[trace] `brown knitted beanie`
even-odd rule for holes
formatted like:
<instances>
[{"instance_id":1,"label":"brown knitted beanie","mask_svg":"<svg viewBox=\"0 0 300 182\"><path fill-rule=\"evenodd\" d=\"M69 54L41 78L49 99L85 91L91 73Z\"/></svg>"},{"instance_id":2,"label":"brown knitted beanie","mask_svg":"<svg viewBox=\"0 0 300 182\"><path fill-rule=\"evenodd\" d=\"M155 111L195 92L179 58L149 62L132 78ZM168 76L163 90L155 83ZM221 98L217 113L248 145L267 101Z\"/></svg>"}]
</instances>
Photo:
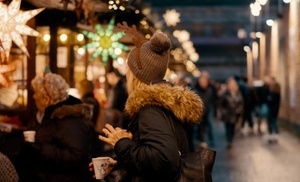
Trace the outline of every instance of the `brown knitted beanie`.
<instances>
[{"instance_id":1,"label":"brown knitted beanie","mask_svg":"<svg viewBox=\"0 0 300 182\"><path fill-rule=\"evenodd\" d=\"M150 40L143 43L138 47L133 48L129 54L127 63L130 69L137 78L144 83L149 84L157 82L163 80L168 66L170 54L171 43L169 38L164 33L158 32L152 36Z\"/></svg>"}]
</instances>

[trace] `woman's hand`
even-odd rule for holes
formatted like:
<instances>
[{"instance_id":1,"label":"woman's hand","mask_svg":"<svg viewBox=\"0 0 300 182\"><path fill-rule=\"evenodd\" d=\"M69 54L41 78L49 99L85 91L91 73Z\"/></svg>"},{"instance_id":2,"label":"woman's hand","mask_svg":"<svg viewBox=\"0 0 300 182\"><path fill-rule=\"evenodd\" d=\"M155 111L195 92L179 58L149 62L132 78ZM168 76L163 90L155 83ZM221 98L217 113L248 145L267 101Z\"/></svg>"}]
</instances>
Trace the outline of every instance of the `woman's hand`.
<instances>
[{"instance_id":1,"label":"woman's hand","mask_svg":"<svg viewBox=\"0 0 300 182\"><path fill-rule=\"evenodd\" d=\"M109 165L107 170L109 171L107 173L108 175L117 164L117 161L111 158L109 158ZM94 172L94 167L92 162L90 162L89 165L89 170L92 172ZM95 174L93 177L95 178Z\"/></svg>"},{"instance_id":2,"label":"woman's hand","mask_svg":"<svg viewBox=\"0 0 300 182\"><path fill-rule=\"evenodd\" d=\"M126 131L127 130L122 129L118 127L114 128L109 124L106 124L104 129L102 130L106 137L99 135L99 139L108 144L114 148L114 147L118 140L122 139L123 138L127 138L132 139L132 137L133 137L131 133Z\"/></svg>"}]
</instances>

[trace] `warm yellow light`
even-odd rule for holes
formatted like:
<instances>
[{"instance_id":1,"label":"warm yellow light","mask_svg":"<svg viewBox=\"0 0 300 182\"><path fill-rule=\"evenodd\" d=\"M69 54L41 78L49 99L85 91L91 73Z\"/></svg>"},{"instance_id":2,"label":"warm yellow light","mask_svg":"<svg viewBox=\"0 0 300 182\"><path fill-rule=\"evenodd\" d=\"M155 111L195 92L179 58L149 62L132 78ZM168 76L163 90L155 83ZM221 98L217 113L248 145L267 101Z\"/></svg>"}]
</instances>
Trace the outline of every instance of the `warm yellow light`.
<instances>
[{"instance_id":1,"label":"warm yellow light","mask_svg":"<svg viewBox=\"0 0 300 182\"><path fill-rule=\"evenodd\" d=\"M100 76L102 77L99 77L99 81L100 83L104 83L106 79L104 76Z\"/></svg>"},{"instance_id":2,"label":"warm yellow light","mask_svg":"<svg viewBox=\"0 0 300 182\"><path fill-rule=\"evenodd\" d=\"M44 34L43 39L46 43L47 42L50 40L51 36L48 34Z\"/></svg>"},{"instance_id":3,"label":"warm yellow light","mask_svg":"<svg viewBox=\"0 0 300 182\"><path fill-rule=\"evenodd\" d=\"M194 62L198 61L199 57L199 54L195 52L196 53L192 53L190 56L190 59Z\"/></svg>"},{"instance_id":4,"label":"warm yellow light","mask_svg":"<svg viewBox=\"0 0 300 182\"><path fill-rule=\"evenodd\" d=\"M84 40L84 35L82 34L78 34L77 36L77 40L80 42Z\"/></svg>"},{"instance_id":5,"label":"warm yellow light","mask_svg":"<svg viewBox=\"0 0 300 182\"><path fill-rule=\"evenodd\" d=\"M151 35L150 34L146 34L145 37L146 39L150 39L151 37Z\"/></svg>"},{"instance_id":6,"label":"warm yellow light","mask_svg":"<svg viewBox=\"0 0 300 182\"><path fill-rule=\"evenodd\" d=\"M269 26L273 26L274 25L274 21L272 19L268 19L266 22L267 25Z\"/></svg>"},{"instance_id":7,"label":"warm yellow light","mask_svg":"<svg viewBox=\"0 0 300 182\"><path fill-rule=\"evenodd\" d=\"M248 46L244 46L244 48L243 48L245 52L249 52L250 51L250 47Z\"/></svg>"},{"instance_id":8,"label":"warm yellow light","mask_svg":"<svg viewBox=\"0 0 300 182\"><path fill-rule=\"evenodd\" d=\"M258 43L254 41L252 44L252 48L253 52L252 55L253 53L252 57L253 55L253 59L257 60L259 55L259 47Z\"/></svg>"},{"instance_id":9,"label":"warm yellow light","mask_svg":"<svg viewBox=\"0 0 300 182\"><path fill-rule=\"evenodd\" d=\"M250 6L252 15L255 16L259 16L261 8L261 7L260 3L256 2L255 3L251 3Z\"/></svg>"},{"instance_id":10,"label":"warm yellow light","mask_svg":"<svg viewBox=\"0 0 300 182\"><path fill-rule=\"evenodd\" d=\"M116 48L114 51L114 52L116 55L120 55L122 52L123 51L119 48Z\"/></svg>"},{"instance_id":11,"label":"warm yellow light","mask_svg":"<svg viewBox=\"0 0 300 182\"><path fill-rule=\"evenodd\" d=\"M61 34L60 36L60 40L63 42L65 42L68 38L69 37L65 34Z\"/></svg>"},{"instance_id":12,"label":"warm yellow light","mask_svg":"<svg viewBox=\"0 0 300 182\"><path fill-rule=\"evenodd\" d=\"M262 32L256 32L256 37L259 38L263 35Z\"/></svg>"},{"instance_id":13,"label":"warm yellow light","mask_svg":"<svg viewBox=\"0 0 300 182\"><path fill-rule=\"evenodd\" d=\"M185 30L181 30L183 31L179 31L181 32L179 33L177 39L178 37L179 42L182 42L180 43L185 42L190 40L190 33Z\"/></svg>"},{"instance_id":14,"label":"warm yellow light","mask_svg":"<svg viewBox=\"0 0 300 182\"><path fill-rule=\"evenodd\" d=\"M119 65L123 65L125 63L124 59L120 57L120 58L117 59L117 61Z\"/></svg>"},{"instance_id":15,"label":"warm yellow light","mask_svg":"<svg viewBox=\"0 0 300 182\"><path fill-rule=\"evenodd\" d=\"M77 51L79 55L84 55L85 53L85 49L83 48L78 48L78 50Z\"/></svg>"},{"instance_id":16,"label":"warm yellow light","mask_svg":"<svg viewBox=\"0 0 300 182\"><path fill-rule=\"evenodd\" d=\"M169 26L176 26L178 22L179 24L180 20L180 13L179 13L174 9L170 10L167 10L165 14L163 14L163 17L168 27Z\"/></svg>"}]
</instances>

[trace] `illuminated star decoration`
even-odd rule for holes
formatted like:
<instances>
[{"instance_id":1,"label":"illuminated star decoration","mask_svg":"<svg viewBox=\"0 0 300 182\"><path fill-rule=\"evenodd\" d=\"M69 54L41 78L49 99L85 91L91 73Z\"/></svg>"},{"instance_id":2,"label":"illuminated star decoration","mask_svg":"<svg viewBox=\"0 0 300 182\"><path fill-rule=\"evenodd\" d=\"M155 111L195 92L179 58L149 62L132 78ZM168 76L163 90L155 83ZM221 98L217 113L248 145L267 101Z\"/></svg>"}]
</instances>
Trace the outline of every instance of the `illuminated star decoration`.
<instances>
[{"instance_id":1,"label":"illuminated star decoration","mask_svg":"<svg viewBox=\"0 0 300 182\"><path fill-rule=\"evenodd\" d=\"M6 76L4 75L8 72L15 70L15 66L9 65L7 65L6 59L5 50L2 44L1 39L0 42L0 86L9 87L9 82Z\"/></svg>"},{"instance_id":2,"label":"illuminated star decoration","mask_svg":"<svg viewBox=\"0 0 300 182\"><path fill-rule=\"evenodd\" d=\"M102 57L102 61L104 65L106 65L109 55L115 61L118 57L116 53L117 52L122 50L127 51L130 49L125 45L117 41L122 38L125 34L123 31L121 32L114 33L113 31L115 22L113 17L108 24L107 28L105 29L104 30L100 24L95 25L96 32L83 31L82 33L90 39L93 41L84 46L84 48L88 49L90 48L94 48L95 50L91 57L90 61L92 61L98 57L100 54Z\"/></svg>"},{"instance_id":3,"label":"illuminated star decoration","mask_svg":"<svg viewBox=\"0 0 300 182\"><path fill-rule=\"evenodd\" d=\"M26 22L36 15L45 9L43 8L27 11L20 11L20 8L21 0L13 0L8 6L0 2L0 38L3 42L4 47L6 47L6 55L8 58L11 47L12 43L13 40L17 46L29 57L29 56L28 52L21 35L37 36L40 34L39 33L28 26L27 27Z\"/></svg>"},{"instance_id":4,"label":"illuminated star decoration","mask_svg":"<svg viewBox=\"0 0 300 182\"><path fill-rule=\"evenodd\" d=\"M176 24L180 22L179 16L180 18L180 13L176 12L176 10L174 9L171 10L167 10L165 14L163 14L163 17L165 21L168 26L176 26Z\"/></svg>"}]
</instances>

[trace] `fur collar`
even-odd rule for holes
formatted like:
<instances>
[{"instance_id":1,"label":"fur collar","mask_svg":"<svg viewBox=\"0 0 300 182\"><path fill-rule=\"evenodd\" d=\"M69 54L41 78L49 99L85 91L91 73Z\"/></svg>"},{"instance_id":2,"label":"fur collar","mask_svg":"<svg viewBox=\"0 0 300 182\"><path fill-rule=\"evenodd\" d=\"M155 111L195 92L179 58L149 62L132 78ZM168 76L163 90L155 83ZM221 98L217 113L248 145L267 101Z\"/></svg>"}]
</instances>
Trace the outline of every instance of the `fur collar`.
<instances>
[{"instance_id":1,"label":"fur collar","mask_svg":"<svg viewBox=\"0 0 300 182\"><path fill-rule=\"evenodd\" d=\"M51 116L52 120L53 118L57 118L61 119L67 117L80 117L84 118L84 119L89 121L91 119L93 110L92 111L92 106L88 104L77 104L73 105L62 105L62 106L57 108L52 112Z\"/></svg>"},{"instance_id":2,"label":"fur collar","mask_svg":"<svg viewBox=\"0 0 300 182\"><path fill-rule=\"evenodd\" d=\"M126 113L131 117L139 112L142 108L146 106L151 105L162 107L173 112L178 119L183 122L196 123L200 122L201 116L202 118L204 108L203 103L199 96L188 88L180 86L172 86L169 84L156 84L152 85L149 85L145 87L139 88L129 95L126 103L125 108Z\"/></svg>"}]
</instances>

